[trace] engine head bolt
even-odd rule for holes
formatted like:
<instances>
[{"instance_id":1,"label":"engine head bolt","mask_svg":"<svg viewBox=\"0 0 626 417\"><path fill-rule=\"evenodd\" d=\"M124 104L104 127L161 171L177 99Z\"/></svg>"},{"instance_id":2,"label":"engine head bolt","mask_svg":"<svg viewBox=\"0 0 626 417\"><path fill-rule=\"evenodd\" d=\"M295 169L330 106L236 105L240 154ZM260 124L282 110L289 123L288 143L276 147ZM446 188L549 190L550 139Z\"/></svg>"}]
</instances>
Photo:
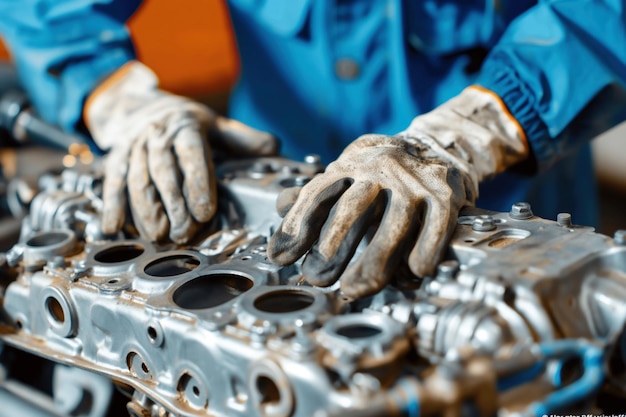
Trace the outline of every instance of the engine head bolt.
<instances>
[{"instance_id":1,"label":"engine head bolt","mask_svg":"<svg viewBox=\"0 0 626 417\"><path fill-rule=\"evenodd\" d=\"M626 229L619 229L621 230L617 230L614 234L614 243L618 245L626 245Z\"/></svg>"},{"instance_id":2,"label":"engine head bolt","mask_svg":"<svg viewBox=\"0 0 626 417\"><path fill-rule=\"evenodd\" d=\"M321 158L319 155L315 154L308 154L304 157L304 161L306 164L315 165L321 164Z\"/></svg>"},{"instance_id":3,"label":"engine head bolt","mask_svg":"<svg viewBox=\"0 0 626 417\"><path fill-rule=\"evenodd\" d=\"M472 226L473 231L483 232L490 231L496 229L496 225L494 220L492 216L488 215L482 215L476 217L473 221Z\"/></svg>"},{"instance_id":4,"label":"engine head bolt","mask_svg":"<svg viewBox=\"0 0 626 417\"><path fill-rule=\"evenodd\" d=\"M570 227L572 226L572 222L571 218L572 218L571 214L567 213L559 213L557 216L557 222L560 226L565 227Z\"/></svg>"},{"instance_id":5,"label":"engine head bolt","mask_svg":"<svg viewBox=\"0 0 626 417\"><path fill-rule=\"evenodd\" d=\"M64 257L62 256L54 256L50 261L49 259L47 266L51 268L64 268L67 264Z\"/></svg>"},{"instance_id":6,"label":"engine head bolt","mask_svg":"<svg viewBox=\"0 0 626 417\"><path fill-rule=\"evenodd\" d=\"M513 204L509 215L512 219L519 220L524 220L533 217L533 215L530 204L526 202L520 202Z\"/></svg>"},{"instance_id":7,"label":"engine head bolt","mask_svg":"<svg viewBox=\"0 0 626 417\"><path fill-rule=\"evenodd\" d=\"M459 271L459 262L455 260L448 260L439 264L437 268L437 280L442 281L446 281L454 278L455 274Z\"/></svg>"}]
</instances>

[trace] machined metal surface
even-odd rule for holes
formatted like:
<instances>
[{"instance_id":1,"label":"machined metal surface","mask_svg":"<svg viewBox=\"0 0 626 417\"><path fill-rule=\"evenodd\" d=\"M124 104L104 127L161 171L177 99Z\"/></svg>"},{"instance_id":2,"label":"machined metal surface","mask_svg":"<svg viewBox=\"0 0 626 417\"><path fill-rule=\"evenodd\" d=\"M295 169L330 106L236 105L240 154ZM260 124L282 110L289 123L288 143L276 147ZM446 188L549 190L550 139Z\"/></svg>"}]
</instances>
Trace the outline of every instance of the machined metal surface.
<instances>
[{"instance_id":1,"label":"machined metal surface","mask_svg":"<svg viewBox=\"0 0 626 417\"><path fill-rule=\"evenodd\" d=\"M1 344L48 359L57 365L53 403L61 414L102 416L113 384L130 396L126 410L133 416L220 416L302 417L306 416L537 415L602 410L597 393L625 394L626 324L626 248L621 233L611 238L571 223L571 217L559 215L558 222L534 217L530 205L521 202L504 214L470 208L461 214L445 260L434 277L400 277L375 296L350 302L342 297L337 285L316 289L301 278L299 263L283 268L268 262L266 242L281 220L275 211L276 195L286 187L304 184L322 168L313 155L301 163L273 157L233 162L220 165L220 209L216 218L193 244L183 247L159 245L136 238L130 226L119 236L107 239L99 232L100 177L94 173L70 171L44 178L24 220L20 240L4 254L0 287L2 306ZM87 394L93 396L92 407L75 414ZM87 371L98 376L92 379L80 373Z\"/></svg>"}]
</instances>

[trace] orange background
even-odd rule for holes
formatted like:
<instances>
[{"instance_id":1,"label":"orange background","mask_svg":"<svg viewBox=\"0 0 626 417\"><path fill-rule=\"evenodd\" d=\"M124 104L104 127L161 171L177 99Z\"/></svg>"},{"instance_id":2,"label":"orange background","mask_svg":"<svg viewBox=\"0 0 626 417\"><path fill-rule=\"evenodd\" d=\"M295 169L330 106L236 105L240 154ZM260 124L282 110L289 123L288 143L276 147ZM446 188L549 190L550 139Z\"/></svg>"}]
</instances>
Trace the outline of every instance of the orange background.
<instances>
[{"instance_id":1,"label":"orange background","mask_svg":"<svg viewBox=\"0 0 626 417\"><path fill-rule=\"evenodd\" d=\"M238 75L238 62L235 43L226 6L224 0L182 0L175 2L168 0L152 0L144 2L128 23L140 60L153 69L159 77L163 88L178 93L197 97L229 91ZM8 58L8 52L0 40L0 58Z\"/></svg>"}]
</instances>

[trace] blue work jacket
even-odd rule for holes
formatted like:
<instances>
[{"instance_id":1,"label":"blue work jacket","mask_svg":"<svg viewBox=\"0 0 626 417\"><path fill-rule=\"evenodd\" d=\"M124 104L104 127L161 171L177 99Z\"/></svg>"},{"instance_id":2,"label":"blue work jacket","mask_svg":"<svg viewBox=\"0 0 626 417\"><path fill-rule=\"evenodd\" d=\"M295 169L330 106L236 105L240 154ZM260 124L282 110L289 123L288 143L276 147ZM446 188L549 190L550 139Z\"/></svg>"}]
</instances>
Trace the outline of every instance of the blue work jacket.
<instances>
[{"instance_id":1,"label":"blue work jacket","mask_svg":"<svg viewBox=\"0 0 626 417\"><path fill-rule=\"evenodd\" d=\"M284 154L298 159L307 153L319 153L327 163L334 159L348 143L363 133L395 133L404 129L416 115L429 111L471 84L479 84L497 93L525 130L540 175L531 178L510 172L482 185L478 206L506 211L515 201L530 200L537 214L554 218L559 211L572 211L576 223L594 223L595 199L587 141L626 118L626 2L615 0L463 0L229 0L229 6L242 63L241 76L231 100L231 116L258 128L274 132L283 142ZM135 55L124 23L141 1L136 0L0 0L0 30L10 47L24 83L41 115L67 129L76 129L85 97L105 77Z\"/></svg>"}]
</instances>

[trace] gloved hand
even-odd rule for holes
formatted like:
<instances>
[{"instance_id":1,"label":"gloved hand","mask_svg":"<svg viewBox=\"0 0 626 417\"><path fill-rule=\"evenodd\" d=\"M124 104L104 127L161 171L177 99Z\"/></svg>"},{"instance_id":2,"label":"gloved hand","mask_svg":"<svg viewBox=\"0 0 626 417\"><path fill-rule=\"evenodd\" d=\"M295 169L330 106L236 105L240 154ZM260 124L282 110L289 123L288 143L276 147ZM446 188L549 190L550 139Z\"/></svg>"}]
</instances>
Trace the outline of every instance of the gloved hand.
<instances>
[{"instance_id":1,"label":"gloved hand","mask_svg":"<svg viewBox=\"0 0 626 417\"><path fill-rule=\"evenodd\" d=\"M251 128L238 122L218 116L208 108L187 98L173 95L158 89L156 76L145 66L137 62L130 62L104 81L90 96L85 104L84 119L91 134L100 148L109 151L105 165L102 227L104 234L115 234L124 224L128 192L133 220L141 235L151 240L163 240L169 237L173 242L184 243L193 236L199 224L211 219L216 209L216 187L210 148L207 142L207 133L213 145L240 156L259 156L276 154L279 145L272 135Z\"/></svg>"},{"instance_id":2,"label":"gloved hand","mask_svg":"<svg viewBox=\"0 0 626 417\"><path fill-rule=\"evenodd\" d=\"M331 285L341 276L341 289L347 297L356 298L377 292L388 283L398 263L406 259L413 274L422 277L433 273L447 246L447 242L455 227L460 209L465 205L472 205L477 197L479 182L525 159L528 154L526 140L521 128L496 95L478 87L471 87L431 112L415 118L408 129L395 136L363 135L347 147L337 160L329 165L324 173L315 177L298 193L289 190L279 200L283 212L289 209L281 225L269 242L268 253L271 260L280 265L292 264L309 250L303 264L303 277L312 284L319 286ZM372 225L376 225L375 233L358 259L346 269L360 241ZM289 208L289 200L298 194L294 204Z\"/></svg>"}]
</instances>

